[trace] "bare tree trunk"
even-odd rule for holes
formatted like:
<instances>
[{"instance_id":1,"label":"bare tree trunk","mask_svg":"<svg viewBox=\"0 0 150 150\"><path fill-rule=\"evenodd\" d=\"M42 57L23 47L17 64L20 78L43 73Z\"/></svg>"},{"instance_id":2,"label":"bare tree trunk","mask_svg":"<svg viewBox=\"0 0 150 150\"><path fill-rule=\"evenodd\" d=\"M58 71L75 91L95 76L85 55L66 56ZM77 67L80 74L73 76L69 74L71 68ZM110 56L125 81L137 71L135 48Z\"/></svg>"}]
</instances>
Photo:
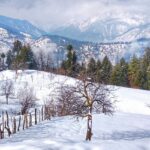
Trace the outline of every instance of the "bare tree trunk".
<instances>
[{"instance_id":1,"label":"bare tree trunk","mask_svg":"<svg viewBox=\"0 0 150 150\"><path fill-rule=\"evenodd\" d=\"M1 124L0 126L0 139L3 139L3 130L1 128Z\"/></svg>"},{"instance_id":2,"label":"bare tree trunk","mask_svg":"<svg viewBox=\"0 0 150 150\"><path fill-rule=\"evenodd\" d=\"M21 115L19 118L18 128L17 131L21 130L20 129L21 119Z\"/></svg>"},{"instance_id":3,"label":"bare tree trunk","mask_svg":"<svg viewBox=\"0 0 150 150\"><path fill-rule=\"evenodd\" d=\"M0 139L3 139L3 130L1 128L1 124L0 126Z\"/></svg>"},{"instance_id":4,"label":"bare tree trunk","mask_svg":"<svg viewBox=\"0 0 150 150\"><path fill-rule=\"evenodd\" d=\"M86 137L86 141L88 141L89 140L90 142L93 134L92 131L92 107L89 107L89 113L87 117L87 130Z\"/></svg>"},{"instance_id":5,"label":"bare tree trunk","mask_svg":"<svg viewBox=\"0 0 150 150\"><path fill-rule=\"evenodd\" d=\"M5 129L7 130L8 134L9 138L11 134L12 133L9 127L10 126L6 126L7 124L5 121Z\"/></svg>"}]
</instances>

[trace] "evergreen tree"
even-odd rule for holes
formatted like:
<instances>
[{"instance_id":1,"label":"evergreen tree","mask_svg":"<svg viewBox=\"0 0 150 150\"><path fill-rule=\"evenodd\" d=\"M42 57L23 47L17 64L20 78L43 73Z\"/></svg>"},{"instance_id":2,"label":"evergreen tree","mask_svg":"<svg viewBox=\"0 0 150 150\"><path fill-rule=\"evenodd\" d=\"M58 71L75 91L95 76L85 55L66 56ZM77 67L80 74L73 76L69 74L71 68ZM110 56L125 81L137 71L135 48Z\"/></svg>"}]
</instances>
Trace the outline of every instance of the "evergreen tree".
<instances>
[{"instance_id":1,"label":"evergreen tree","mask_svg":"<svg viewBox=\"0 0 150 150\"><path fill-rule=\"evenodd\" d=\"M19 69L37 69L37 65L35 59L34 60L34 55L29 45L24 45L23 47L20 41L16 41L14 44L13 53L13 59L12 64L13 68L17 71ZM10 62L11 58L11 54L9 51L9 55L8 62Z\"/></svg>"},{"instance_id":2,"label":"evergreen tree","mask_svg":"<svg viewBox=\"0 0 150 150\"><path fill-rule=\"evenodd\" d=\"M67 60L62 62L62 65L61 65L65 71L66 71L67 75L74 77L77 75L77 69L76 71L77 65L77 57L75 51L73 49L72 45L68 45L67 48L68 53L67 54Z\"/></svg>"},{"instance_id":3,"label":"evergreen tree","mask_svg":"<svg viewBox=\"0 0 150 150\"><path fill-rule=\"evenodd\" d=\"M150 65L149 65L146 72L147 72L147 89L150 90Z\"/></svg>"},{"instance_id":4,"label":"evergreen tree","mask_svg":"<svg viewBox=\"0 0 150 150\"><path fill-rule=\"evenodd\" d=\"M111 78L111 83L115 85L122 86L128 87L127 86L129 85L128 78L128 64L126 63L124 58L122 58L118 64L114 67Z\"/></svg>"},{"instance_id":5,"label":"evergreen tree","mask_svg":"<svg viewBox=\"0 0 150 150\"><path fill-rule=\"evenodd\" d=\"M30 46L28 45L24 45L21 50L20 56L22 60L22 64L25 68L30 69L37 69L37 65L35 60L34 55L32 51Z\"/></svg>"},{"instance_id":6,"label":"evergreen tree","mask_svg":"<svg viewBox=\"0 0 150 150\"><path fill-rule=\"evenodd\" d=\"M140 67L141 71L141 75L139 72L141 79L141 83L140 87L144 89L150 89L150 48L146 48L144 54L143 58L142 59L141 69Z\"/></svg>"},{"instance_id":7,"label":"evergreen tree","mask_svg":"<svg viewBox=\"0 0 150 150\"><path fill-rule=\"evenodd\" d=\"M94 78L95 78L96 74L96 62L94 58L91 58L87 66L87 72L89 76L89 77ZM92 76L91 77L91 75L92 75ZM94 75L94 76L93 77L93 75Z\"/></svg>"},{"instance_id":8,"label":"evergreen tree","mask_svg":"<svg viewBox=\"0 0 150 150\"><path fill-rule=\"evenodd\" d=\"M2 70L6 69L5 68L5 54L3 52L1 55L2 66Z\"/></svg>"},{"instance_id":9,"label":"evergreen tree","mask_svg":"<svg viewBox=\"0 0 150 150\"><path fill-rule=\"evenodd\" d=\"M110 61L107 56L105 56L102 62L101 73L102 82L106 83L107 85L110 81L110 79L112 71L112 65Z\"/></svg>"},{"instance_id":10,"label":"evergreen tree","mask_svg":"<svg viewBox=\"0 0 150 150\"><path fill-rule=\"evenodd\" d=\"M22 47L22 43L18 40L17 39L14 43L12 52L13 52L14 57L15 56L19 55L20 50L21 52Z\"/></svg>"},{"instance_id":11,"label":"evergreen tree","mask_svg":"<svg viewBox=\"0 0 150 150\"><path fill-rule=\"evenodd\" d=\"M144 65L148 67L150 64L150 48L146 48L144 54L143 59Z\"/></svg>"},{"instance_id":12,"label":"evergreen tree","mask_svg":"<svg viewBox=\"0 0 150 150\"><path fill-rule=\"evenodd\" d=\"M72 58L72 65L71 69L72 67L72 72L76 74L79 72L76 70L78 70L77 67L78 66L77 61L77 56L75 51L73 51Z\"/></svg>"},{"instance_id":13,"label":"evergreen tree","mask_svg":"<svg viewBox=\"0 0 150 150\"><path fill-rule=\"evenodd\" d=\"M11 69L11 65L13 60L13 55L11 50L9 50L6 55L6 60L7 68L10 69Z\"/></svg>"},{"instance_id":14,"label":"evergreen tree","mask_svg":"<svg viewBox=\"0 0 150 150\"><path fill-rule=\"evenodd\" d=\"M111 80L111 84L120 86L120 64L119 63L115 65L112 71Z\"/></svg>"},{"instance_id":15,"label":"evergreen tree","mask_svg":"<svg viewBox=\"0 0 150 150\"><path fill-rule=\"evenodd\" d=\"M79 76L86 73L87 70L86 67L85 63L80 64L82 65L79 64Z\"/></svg>"},{"instance_id":16,"label":"evergreen tree","mask_svg":"<svg viewBox=\"0 0 150 150\"><path fill-rule=\"evenodd\" d=\"M101 71L102 73L102 65L100 60L98 60L96 64L96 81L98 82L102 82L102 78L101 73L102 75Z\"/></svg>"},{"instance_id":17,"label":"evergreen tree","mask_svg":"<svg viewBox=\"0 0 150 150\"><path fill-rule=\"evenodd\" d=\"M144 89L148 89L148 84L147 73L144 67L141 66L137 73L137 83L139 88Z\"/></svg>"},{"instance_id":18,"label":"evergreen tree","mask_svg":"<svg viewBox=\"0 0 150 150\"><path fill-rule=\"evenodd\" d=\"M134 54L133 59L132 57L130 64L129 62L129 67L128 71L129 79L130 86L133 87L138 88L140 84L139 82L140 82L138 79L139 74L140 70L140 61Z\"/></svg>"}]
</instances>

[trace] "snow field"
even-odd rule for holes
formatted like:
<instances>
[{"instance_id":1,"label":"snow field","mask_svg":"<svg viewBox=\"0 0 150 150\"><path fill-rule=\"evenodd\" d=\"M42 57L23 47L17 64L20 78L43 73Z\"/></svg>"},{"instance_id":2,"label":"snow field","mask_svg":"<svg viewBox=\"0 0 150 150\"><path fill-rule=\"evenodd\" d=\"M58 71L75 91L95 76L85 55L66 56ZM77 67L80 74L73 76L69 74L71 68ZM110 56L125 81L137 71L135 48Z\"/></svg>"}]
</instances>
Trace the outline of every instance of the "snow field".
<instances>
[{"instance_id":1,"label":"snow field","mask_svg":"<svg viewBox=\"0 0 150 150\"><path fill-rule=\"evenodd\" d=\"M93 138L91 142L85 142L86 124L86 119L80 118L78 122L75 118L69 117L60 117L53 118L49 121L45 121L24 131L22 131L10 137L0 141L0 150L28 150L26 149L35 150L150 150L150 109L146 106L150 104L150 91L146 91L142 90L119 87L114 87L117 89L113 92L117 101L116 106L116 113L112 116L106 116L102 114L94 114L93 119ZM54 90L58 83L74 84L75 80L64 76L51 74L34 70L30 71L18 71L18 77L16 78L15 72L11 71L5 71L0 73L0 84L7 79L13 79L14 84L15 88L15 93L22 85L27 84L34 87L38 99L37 104L43 104L45 99L51 97L50 94L57 91ZM19 109L15 95L12 100L10 97L10 106L4 105L5 99L4 97L0 96L0 110L6 109L9 110Z\"/></svg>"}]
</instances>

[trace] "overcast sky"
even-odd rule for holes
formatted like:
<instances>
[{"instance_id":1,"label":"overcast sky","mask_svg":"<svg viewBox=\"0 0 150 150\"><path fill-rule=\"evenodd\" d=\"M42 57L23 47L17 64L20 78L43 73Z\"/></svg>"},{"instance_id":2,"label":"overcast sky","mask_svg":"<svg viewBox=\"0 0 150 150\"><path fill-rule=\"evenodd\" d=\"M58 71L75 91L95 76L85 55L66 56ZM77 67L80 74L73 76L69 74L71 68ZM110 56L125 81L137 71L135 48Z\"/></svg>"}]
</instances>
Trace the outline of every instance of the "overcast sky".
<instances>
[{"instance_id":1,"label":"overcast sky","mask_svg":"<svg viewBox=\"0 0 150 150\"><path fill-rule=\"evenodd\" d=\"M133 12L134 14L141 13L148 16L150 14L149 10L150 4L150 0L0 0L0 15L3 15L18 18L29 20L29 21L38 26L45 28L54 27L52 26L60 25L65 23L69 20L73 19L77 21L83 20L91 17L99 15L103 15L108 12L113 13L117 11L119 15L120 12L125 14L128 12Z\"/></svg>"}]
</instances>

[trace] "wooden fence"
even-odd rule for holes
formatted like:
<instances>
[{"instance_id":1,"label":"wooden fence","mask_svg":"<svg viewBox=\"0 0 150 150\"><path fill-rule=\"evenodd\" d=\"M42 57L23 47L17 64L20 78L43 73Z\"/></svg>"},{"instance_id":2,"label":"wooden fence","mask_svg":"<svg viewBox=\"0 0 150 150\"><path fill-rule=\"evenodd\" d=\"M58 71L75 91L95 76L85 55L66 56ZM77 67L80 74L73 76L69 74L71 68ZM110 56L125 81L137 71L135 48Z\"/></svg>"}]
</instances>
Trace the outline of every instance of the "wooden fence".
<instances>
[{"instance_id":1,"label":"wooden fence","mask_svg":"<svg viewBox=\"0 0 150 150\"><path fill-rule=\"evenodd\" d=\"M35 108L31 113L27 113L23 115L14 115L10 114L6 111L7 112L2 112L0 116L1 116L0 119L0 139L4 139L6 137L10 137L11 135L16 133L22 130L28 129L29 128L34 125L36 125L41 122L45 120L50 120L52 115L50 108L46 106L43 106L39 108Z\"/></svg>"}]
</instances>

